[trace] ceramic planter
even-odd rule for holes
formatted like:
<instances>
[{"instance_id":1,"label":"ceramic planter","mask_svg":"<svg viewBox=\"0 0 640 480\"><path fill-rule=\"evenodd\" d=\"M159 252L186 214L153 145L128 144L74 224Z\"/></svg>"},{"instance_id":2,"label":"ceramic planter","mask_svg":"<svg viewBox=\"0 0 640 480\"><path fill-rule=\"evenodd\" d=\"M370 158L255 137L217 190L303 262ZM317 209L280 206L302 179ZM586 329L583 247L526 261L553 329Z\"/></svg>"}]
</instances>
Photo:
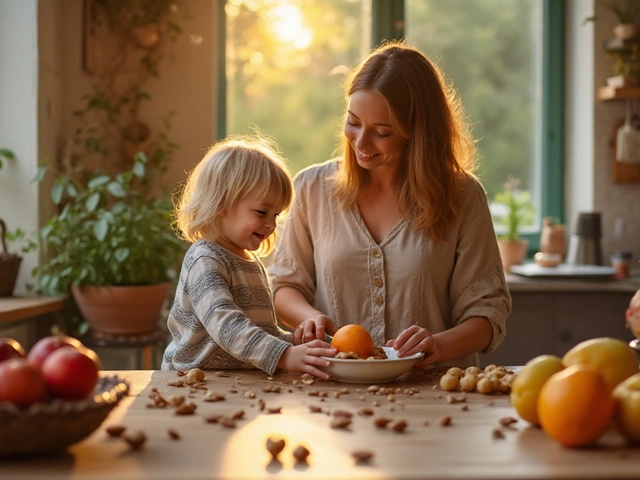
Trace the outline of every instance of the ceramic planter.
<instances>
[{"instance_id":1,"label":"ceramic planter","mask_svg":"<svg viewBox=\"0 0 640 480\"><path fill-rule=\"evenodd\" d=\"M515 241L503 240L499 240L498 243L499 250L503 265L504 272L509 272L512 265L519 265L523 263L527 253L528 241L524 240Z\"/></svg>"},{"instance_id":2,"label":"ceramic planter","mask_svg":"<svg viewBox=\"0 0 640 480\"><path fill-rule=\"evenodd\" d=\"M71 290L74 298L83 316L93 331L114 334L133 334L146 333L154 331L160 318L160 313L169 291L170 283L160 283L162 284L135 286L72 286Z\"/></svg>"}]
</instances>

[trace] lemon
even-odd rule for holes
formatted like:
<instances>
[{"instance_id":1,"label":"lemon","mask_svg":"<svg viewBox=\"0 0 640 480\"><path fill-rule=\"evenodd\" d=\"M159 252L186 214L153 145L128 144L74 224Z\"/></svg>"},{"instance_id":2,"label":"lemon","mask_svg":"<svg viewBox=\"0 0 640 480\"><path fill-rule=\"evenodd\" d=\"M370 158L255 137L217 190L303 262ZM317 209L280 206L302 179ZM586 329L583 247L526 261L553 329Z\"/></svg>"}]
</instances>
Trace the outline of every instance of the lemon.
<instances>
[{"instance_id":1,"label":"lemon","mask_svg":"<svg viewBox=\"0 0 640 480\"><path fill-rule=\"evenodd\" d=\"M562 361L559 357L552 355L540 355L530 360L516 376L513 382L511 392L510 398L512 405L523 419L537 426L540 425L537 409L537 405L539 393L542 387L551 376L564 368Z\"/></svg>"},{"instance_id":2,"label":"lemon","mask_svg":"<svg viewBox=\"0 0 640 480\"><path fill-rule=\"evenodd\" d=\"M569 350L564 356L562 360L565 366L580 365L586 365L592 367L600 373L611 390L612 390L620 383L629 377L639 372L638 363L636 354L629 346L626 342L618 339L606 337L600 337L581 342Z\"/></svg>"}]
</instances>

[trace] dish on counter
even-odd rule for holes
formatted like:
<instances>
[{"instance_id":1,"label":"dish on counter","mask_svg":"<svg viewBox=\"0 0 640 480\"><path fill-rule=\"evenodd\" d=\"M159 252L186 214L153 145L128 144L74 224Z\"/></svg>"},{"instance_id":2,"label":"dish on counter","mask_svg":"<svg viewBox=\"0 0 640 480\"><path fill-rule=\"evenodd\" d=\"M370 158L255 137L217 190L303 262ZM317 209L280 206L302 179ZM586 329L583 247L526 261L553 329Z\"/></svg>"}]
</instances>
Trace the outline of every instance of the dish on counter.
<instances>
[{"instance_id":1,"label":"dish on counter","mask_svg":"<svg viewBox=\"0 0 640 480\"><path fill-rule=\"evenodd\" d=\"M384 346L382 347L388 359L357 360L355 359L339 359L331 357L321 357L332 361L331 367L318 367L322 370L329 374L332 380L347 383L367 384L386 383L394 380L411 369L423 354L419 353L409 356L401 358L397 358L397 353L393 348Z\"/></svg>"},{"instance_id":2,"label":"dish on counter","mask_svg":"<svg viewBox=\"0 0 640 480\"><path fill-rule=\"evenodd\" d=\"M545 267L532 263L518 265L514 265L510 267L510 272L519 275L530 277L539 277L574 278L608 278L613 279L615 274L615 268L608 266L573 264L567 264L561 263L554 267Z\"/></svg>"}]
</instances>

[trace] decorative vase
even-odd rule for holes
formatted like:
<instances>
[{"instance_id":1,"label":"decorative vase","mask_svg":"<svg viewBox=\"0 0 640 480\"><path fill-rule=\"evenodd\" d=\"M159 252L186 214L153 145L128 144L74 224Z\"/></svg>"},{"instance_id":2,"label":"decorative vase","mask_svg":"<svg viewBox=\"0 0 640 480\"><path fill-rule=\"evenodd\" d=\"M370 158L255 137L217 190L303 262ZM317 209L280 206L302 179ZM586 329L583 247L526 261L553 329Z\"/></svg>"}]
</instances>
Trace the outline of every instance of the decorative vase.
<instances>
[{"instance_id":1,"label":"decorative vase","mask_svg":"<svg viewBox=\"0 0 640 480\"><path fill-rule=\"evenodd\" d=\"M83 316L93 331L114 334L135 334L146 333L154 331L159 320L160 312L169 292L170 283L163 283L159 284L135 286L79 286L73 285L71 289L73 296Z\"/></svg>"},{"instance_id":2,"label":"decorative vase","mask_svg":"<svg viewBox=\"0 0 640 480\"><path fill-rule=\"evenodd\" d=\"M564 259L566 252L566 241L565 226L560 224L553 224L550 217L545 217L543 220L543 224L540 242L540 251L545 254L556 254L560 255L561 259Z\"/></svg>"},{"instance_id":3,"label":"decorative vase","mask_svg":"<svg viewBox=\"0 0 640 480\"><path fill-rule=\"evenodd\" d=\"M136 44L145 49L149 49L157 45L160 41L160 29L158 24L151 23L146 25L132 27L131 33Z\"/></svg>"},{"instance_id":4,"label":"decorative vase","mask_svg":"<svg viewBox=\"0 0 640 480\"><path fill-rule=\"evenodd\" d=\"M508 240L499 240L498 243L499 250L502 261L504 271L509 273L511 265L521 265L526 257L528 244L527 240L510 241Z\"/></svg>"}]
</instances>

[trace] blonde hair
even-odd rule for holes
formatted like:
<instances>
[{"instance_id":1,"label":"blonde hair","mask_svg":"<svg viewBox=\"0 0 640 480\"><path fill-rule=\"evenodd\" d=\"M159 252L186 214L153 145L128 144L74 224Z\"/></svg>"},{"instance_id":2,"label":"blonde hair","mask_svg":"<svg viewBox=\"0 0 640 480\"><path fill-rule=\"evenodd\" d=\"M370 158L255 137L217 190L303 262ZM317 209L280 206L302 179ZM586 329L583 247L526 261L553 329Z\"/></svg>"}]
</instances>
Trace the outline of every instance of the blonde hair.
<instances>
[{"instance_id":1,"label":"blonde hair","mask_svg":"<svg viewBox=\"0 0 640 480\"><path fill-rule=\"evenodd\" d=\"M447 228L459 213L458 196L465 179L472 176L476 168L477 153L470 129L465 120L464 108L457 94L440 69L418 50L398 41L393 41L376 48L358 64L346 81L346 101L355 91L364 90L376 92L383 97L389 109L393 131L405 141L404 160L395 178L400 212L417 230L424 230L440 242L445 240ZM343 135L342 142L343 160L335 178L337 197L347 205L354 205L359 191L369 178L369 172L359 167L355 154L348 140Z\"/></svg>"},{"instance_id":2,"label":"blonde hair","mask_svg":"<svg viewBox=\"0 0 640 480\"><path fill-rule=\"evenodd\" d=\"M232 208L244 197L249 194L255 194L260 198L274 193L277 201L274 207L281 210L280 220L293 201L294 189L290 173L286 163L274 141L263 136L254 136L231 136L211 147L200 162L189 175L176 206L174 216L182 237L192 243L202 239L214 240L219 234L219 215L223 210ZM273 249L276 239L276 230L274 233L264 240L256 253L261 256L265 256Z\"/></svg>"}]
</instances>

